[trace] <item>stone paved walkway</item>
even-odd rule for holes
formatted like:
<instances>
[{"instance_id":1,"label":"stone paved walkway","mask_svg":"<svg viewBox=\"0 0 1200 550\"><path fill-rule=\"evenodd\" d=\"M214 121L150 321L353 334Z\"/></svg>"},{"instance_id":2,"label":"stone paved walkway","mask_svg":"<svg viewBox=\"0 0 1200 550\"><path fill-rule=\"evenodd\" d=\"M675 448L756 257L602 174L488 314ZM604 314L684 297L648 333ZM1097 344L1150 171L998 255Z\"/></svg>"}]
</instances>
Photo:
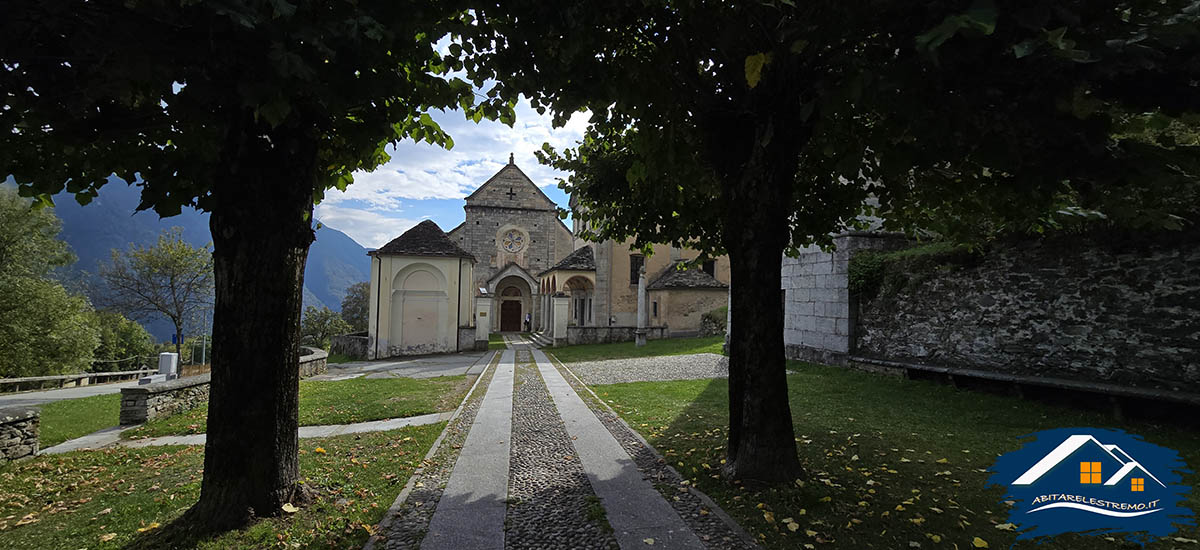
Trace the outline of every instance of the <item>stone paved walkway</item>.
<instances>
[{"instance_id":1,"label":"stone paved walkway","mask_svg":"<svg viewBox=\"0 0 1200 550\"><path fill-rule=\"evenodd\" d=\"M455 549L460 550L539 548L633 549L638 548L696 549L724 547L703 542L691 526L663 496L631 456L547 357L519 336L504 335L509 349L503 354L461 448L419 548L423 550ZM415 548L414 541L405 543L392 539L386 548ZM428 503L416 502L418 508Z\"/></svg>"}]
</instances>

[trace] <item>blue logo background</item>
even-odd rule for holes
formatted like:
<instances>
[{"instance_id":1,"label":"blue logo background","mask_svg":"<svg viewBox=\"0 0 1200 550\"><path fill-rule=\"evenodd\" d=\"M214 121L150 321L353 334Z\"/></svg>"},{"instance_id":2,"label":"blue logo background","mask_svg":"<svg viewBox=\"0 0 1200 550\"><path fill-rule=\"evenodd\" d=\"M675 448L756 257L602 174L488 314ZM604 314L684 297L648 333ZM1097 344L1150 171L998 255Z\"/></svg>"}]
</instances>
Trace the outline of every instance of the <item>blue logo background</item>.
<instances>
[{"instance_id":1,"label":"blue logo background","mask_svg":"<svg viewBox=\"0 0 1200 550\"><path fill-rule=\"evenodd\" d=\"M1003 500L1015 501L1009 512L1009 522L1017 526L1017 541L1072 532L1093 535L1119 536L1140 544L1172 534L1181 526L1194 524L1194 513L1184 506L1190 487L1182 483L1182 474L1190 472L1176 451L1146 442L1139 437L1117 429L1065 428L1037 432L1021 438L1033 438L1020 449L1000 456L990 470L988 485L1000 485L1008 490ZM1084 483L1081 469L1089 471L1093 463L1099 463L1101 483ZM1132 490L1135 478L1144 480L1142 492ZM1117 475L1121 478L1113 485L1102 484ZM1028 484L1013 484L1023 476ZM1123 467L1135 460L1138 466Z\"/></svg>"}]
</instances>

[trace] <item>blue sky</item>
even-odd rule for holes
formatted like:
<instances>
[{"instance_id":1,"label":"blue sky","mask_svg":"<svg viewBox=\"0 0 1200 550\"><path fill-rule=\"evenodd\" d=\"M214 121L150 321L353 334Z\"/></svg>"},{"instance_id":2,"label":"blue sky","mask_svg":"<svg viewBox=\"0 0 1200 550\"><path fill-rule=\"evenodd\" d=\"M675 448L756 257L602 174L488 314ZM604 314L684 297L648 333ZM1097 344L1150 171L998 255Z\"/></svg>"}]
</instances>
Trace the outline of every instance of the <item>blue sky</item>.
<instances>
[{"instance_id":1,"label":"blue sky","mask_svg":"<svg viewBox=\"0 0 1200 550\"><path fill-rule=\"evenodd\" d=\"M344 192L330 190L315 211L316 218L326 225L344 232L365 247L377 248L424 219L432 219L446 232L464 220L463 198L471 193L507 163L510 152L514 154L516 164L554 201L565 208L567 204L567 195L556 186L557 178L566 176L538 163L533 153L547 142L558 148L573 146L581 137L586 126L587 114L577 114L562 128L553 128L550 115L540 115L524 99L516 108L516 121L511 128L499 122L483 121L477 124L464 118L460 111L435 112L431 115L453 139L456 145L450 151L424 143L404 142L390 151L393 160L374 171L357 173L353 184Z\"/></svg>"}]
</instances>

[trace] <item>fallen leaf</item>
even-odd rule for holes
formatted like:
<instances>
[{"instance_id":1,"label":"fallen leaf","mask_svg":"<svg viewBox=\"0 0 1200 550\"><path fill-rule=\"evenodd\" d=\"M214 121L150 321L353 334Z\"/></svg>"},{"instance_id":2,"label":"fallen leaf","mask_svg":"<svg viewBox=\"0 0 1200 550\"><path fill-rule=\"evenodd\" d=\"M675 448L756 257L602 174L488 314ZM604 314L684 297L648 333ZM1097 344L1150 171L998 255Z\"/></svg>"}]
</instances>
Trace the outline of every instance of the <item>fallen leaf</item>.
<instances>
[{"instance_id":1,"label":"fallen leaf","mask_svg":"<svg viewBox=\"0 0 1200 550\"><path fill-rule=\"evenodd\" d=\"M101 542L106 542L110 541L116 537L118 535L115 533L108 533L100 536L99 538Z\"/></svg>"},{"instance_id":2,"label":"fallen leaf","mask_svg":"<svg viewBox=\"0 0 1200 550\"><path fill-rule=\"evenodd\" d=\"M972 544L976 548L989 548L988 543L983 539L979 537L974 537Z\"/></svg>"},{"instance_id":3,"label":"fallen leaf","mask_svg":"<svg viewBox=\"0 0 1200 550\"><path fill-rule=\"evenodd\" d=\"M144 527L137 529L137 532L141 533L149 531L157 528L161 525L157 522L153 522L148 525Z\"/></svg>"},{"instance_id":4,"label":"fallen leaf","mask_svg":"<svg viewBox=\"0 0 1200 550\"><path fill-rule=\"evenodd\" d=\"M281 508L286 513L293 514L299 511L298 508L291 503L284 503Z\"/></svg>"},{"instance_id":5,"label":"fallen leaf","mask_svg":"<svg viewBox=\"0 0 1200 550\"><path fill-rule=\"evenodd\" d=\"M655 542L653 538L646 538L642 540L644 541L643 542L648 545L653 545Z\"/></svg>"},{"instance_id":6,"label":"fallen leaf","mask_svg":"<svg viewBox=\"0 0 1200 550\"><path fill-rule=\"evenodd\" d=\"M326 450L321 447L316 447L313 452L320 454L326 454L327 452Z\"/></svg>"},{"instance_id":7,"label":"fallen leaf","mask_svg":"<svg viewBox=\"0 0 1200 550\"><path fill-rule=\"evenodd\" d=\"M995 525L996 529L1008 531L1016 531L1016 526L1012 523L1004 523Z\"/></svg>"}]
</instances>

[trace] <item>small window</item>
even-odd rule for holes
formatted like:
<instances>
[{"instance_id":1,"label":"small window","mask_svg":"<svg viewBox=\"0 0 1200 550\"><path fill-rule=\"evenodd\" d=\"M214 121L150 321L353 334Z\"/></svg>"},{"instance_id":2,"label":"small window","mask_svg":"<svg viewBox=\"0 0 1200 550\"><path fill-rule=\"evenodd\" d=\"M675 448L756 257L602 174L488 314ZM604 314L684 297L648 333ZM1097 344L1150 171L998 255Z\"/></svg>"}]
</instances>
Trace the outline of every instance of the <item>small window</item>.
<instances>
[{"instance_id":1,"label":"small window","mask_svg":"<svg viewBox=\"0 0 1200 550\"><path fill-rule=\"evenodd\" d=\"M657 301L653 301L652 304L652 313L653 317L657 318L659 314L658 313L658 305Z\"/></svg>"},{"instance_id":2,"label":"small window","mask_svg":"<svg viewBox=\"0 0 1200 550\"><path fill-rule=\"evenodd\" d=\"M1101 462L1080 462L1080 484L1098 484L1102 483L1101 474Z\"/></svg>"},{"instance_id":3,"label":"small window","mask_svg":"<svg viewBox=\"0 0 1200 550\"><path fill-rule=\"evenodd\" d=\"M1131 483L1131 491L1136 492L1144 492L1144 478L1132 478Z\"/></svg>"},{"instance_id":4,"label":"small window","mask_svg":"<svg viewBox=\"0 0 1200 550\"><path fill-rule=\"evenodd\" d=\"M710 276L715 277L715 260L708 260L703 263L703 271Z\"/></svg>"},{"instance_id":5,"label":"small window","mask_svg":"<svg viewBox=\"0 0 1200 550\"><path fill-rule=\"evenodd\" d=\"M640 272L644 264L644 256L640 254L630 254L630 286L636 286L638 283Z\"/></svg>"}]
</instances>

